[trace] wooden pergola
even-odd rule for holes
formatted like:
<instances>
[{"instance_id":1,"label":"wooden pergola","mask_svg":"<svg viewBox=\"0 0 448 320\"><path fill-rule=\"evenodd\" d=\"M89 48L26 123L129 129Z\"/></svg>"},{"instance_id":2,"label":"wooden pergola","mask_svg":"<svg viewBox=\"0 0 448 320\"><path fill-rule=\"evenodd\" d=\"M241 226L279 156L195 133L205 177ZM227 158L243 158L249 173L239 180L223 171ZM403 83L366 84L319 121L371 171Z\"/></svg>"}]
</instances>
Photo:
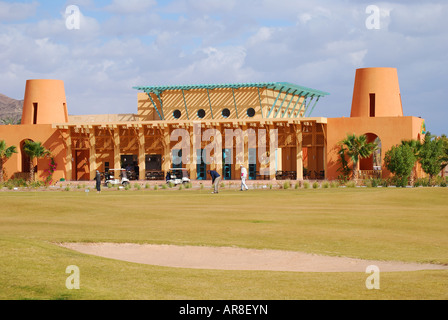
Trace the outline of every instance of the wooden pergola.
<instances>
[{"instance_id":1,"label":"wooden pergola","mask_svg":"<svg viewBox=\"0 0 448 320\"><path fill-rule=\"evenodd\" d=\"M225 142L226 129L241 130L244 134L240 143L244 145L243 151L233 148L233 158L236 164L249 165L249 138L247 133L256 132L261 129L267 132L265 144L268 163L261 163L257 159L257 168L265 173L271 180L275 178L280 165L282 170L296 172L295 179L300 180L313 177L307 175L308 172L319 173L326 171L326 118L300 118L300 120L292 119L273 119L231 120L206 120L202 122L182 121L144 121L97 123L76 123L54 124L53 128L57 129L63 138L66 151L65 169L67 177L71 177L75 180L92 180L97 170L104 171L106 161L111 169L121 169L121 156L126 155L136 156L138 164L140 180L146 175L146 155L159 154L162 158L161 170L165 172L172 167L172 152L178 141L171 141L173 132L177 129L184 129L188 136L187 146L190 150L190 159L182 164L190 172L190 176L194 179L197 175L198 149L202 149L212 141L197 141L207 129L215 129ZM223 169L223 161L213 161L208 167L219 171ZM239 166L234 165L232 176L239 177L237 173ZM270 132L277 132L275 145ZM276 150L283 150L280 154ZM307 164L306 170L303 163ZM305 155L304 149L308 150Z\"/></svg>"}]
</instances>

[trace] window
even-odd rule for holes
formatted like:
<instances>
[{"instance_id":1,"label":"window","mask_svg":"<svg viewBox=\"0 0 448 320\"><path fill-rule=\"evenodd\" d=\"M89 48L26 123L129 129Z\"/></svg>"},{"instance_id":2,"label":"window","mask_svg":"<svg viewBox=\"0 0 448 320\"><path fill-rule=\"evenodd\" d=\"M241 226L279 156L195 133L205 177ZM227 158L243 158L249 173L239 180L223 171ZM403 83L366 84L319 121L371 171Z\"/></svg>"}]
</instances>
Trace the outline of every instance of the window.
<instances>
[{"instance_id":1,"label":"window","mask_svg":"<svg viewBox=\"0 0 448 320\"><path fill-rule=\"evenodd\" d=\"M33 124L37 124L38 103L33 103Z\"/></svg>"},{"instance_id":2,"label":"window","mask_svg":"<svg viewBox=\"0 0 448 320\"><path fill-rule=\"evenodd\" d=\"M247 111L247 116L251 118L253 118L255 116L256 112L254 108L249 108Z\"/></svg>"},{"instance_id":3,"label":"window","mask_svg":"<svg viewBox=\"0 0 448 320\"><path fill-rule=\"evenodd\" d=\"M370 117L375 117L375 94L370 94Z\"/></svg>"},{"instance_id":4,"label":"window","mask_svg":"<svg viewBox=\"0 0 448 320\"><path fill-rule=\"evenodd\" d=\"M205 110L204 109L200 109L197 114L198 118L202 119L205 118L206 114Z\"/></svg>"},{"instance_id":5,"label":"window","mask_svg":"<svg viewBox=\"0 0 448 320\"><path fill-rule=\"evenodd\" d=\"M182 115L181 111L179 110L175 110L173 113L173 117L176 119L180 119L180 118Z\"/></svg>"},{"instance_id":6,"label":"window","mask_svg":"<svg viewBox=\"0 0 448 320\"><path fill-rule=\"evenodd\" d=\"M225 118L229 118L231 113L230 114L230 110L226 108L226 110L225 108L222 112L222 116Z\"/></svg>"}]
</instances>

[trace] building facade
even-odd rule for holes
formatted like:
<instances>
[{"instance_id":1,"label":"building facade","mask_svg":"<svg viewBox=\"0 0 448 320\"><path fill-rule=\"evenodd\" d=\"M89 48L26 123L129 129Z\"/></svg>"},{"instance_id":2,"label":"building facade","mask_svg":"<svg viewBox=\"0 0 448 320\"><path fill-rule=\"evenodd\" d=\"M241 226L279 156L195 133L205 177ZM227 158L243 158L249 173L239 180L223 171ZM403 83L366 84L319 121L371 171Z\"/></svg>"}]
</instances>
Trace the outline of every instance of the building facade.
<instances>
[{"instance_id":1,"label":"building facade","mask_svg":"<svg viewBox=\"0 0 448 320\"><path fill-rule=\"evenodd\" d=\"M250 179L289 179L293 180L314 179L334 179L338 178L337 144L349 134L367 134L370 140L380 142L383 152L361 162L361 170L368 175L379 174L385 178L390 174L381 167L385 151L402 140L421 139L424 120L414 117L404 117L396 68L366 68L356 72L351 118L329 118L313 116L319 101L329 95L325 92L284 82L136 87L137 114L69 116L66 102L63 82L58 80L27 80L22 121L21 126L0 126L0 139L18 147L19 152L5 163L6 178L20 177L30 170L22 147L26 140L40 141L51 152L57 167L53 178L77 181L92 180L97 170L104 172L114 169L126 168L134 179L145 180L163 179L167 171L173 168L185 168L193 180L208 180L206 172L211 168L220 172L225 180L239 180L240 164L248 168ZM38 178L44 179L49 165L48 159L41 159L36 162Z\"/></svg>"}]
</instances>

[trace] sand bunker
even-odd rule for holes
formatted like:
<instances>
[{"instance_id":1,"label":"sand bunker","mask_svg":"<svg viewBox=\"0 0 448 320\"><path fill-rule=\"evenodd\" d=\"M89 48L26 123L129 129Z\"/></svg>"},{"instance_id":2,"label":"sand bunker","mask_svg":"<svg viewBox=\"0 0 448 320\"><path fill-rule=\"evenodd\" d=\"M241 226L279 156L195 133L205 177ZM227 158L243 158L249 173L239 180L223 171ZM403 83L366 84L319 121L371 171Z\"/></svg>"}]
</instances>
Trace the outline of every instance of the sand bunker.
<instances>
[{"instance_id":1,"label":"sand bunker","mask_svg":"<svg viewBox=\"0 0 448 320\"><path fill-rule=\"evenodd\" d=\"M118 260L136 263L168 267L221 270L240 270L304 272L366 272L366 268L371 265L377 266L381 272L391 272L448 269L448 266L425 264L365 260L337 257L333 257L285 251L244 249L225 247L204 247L160 245L116 244L105 243L89 244L69 243L61 246L83 253Z\"/></svg>"}]
</instances>

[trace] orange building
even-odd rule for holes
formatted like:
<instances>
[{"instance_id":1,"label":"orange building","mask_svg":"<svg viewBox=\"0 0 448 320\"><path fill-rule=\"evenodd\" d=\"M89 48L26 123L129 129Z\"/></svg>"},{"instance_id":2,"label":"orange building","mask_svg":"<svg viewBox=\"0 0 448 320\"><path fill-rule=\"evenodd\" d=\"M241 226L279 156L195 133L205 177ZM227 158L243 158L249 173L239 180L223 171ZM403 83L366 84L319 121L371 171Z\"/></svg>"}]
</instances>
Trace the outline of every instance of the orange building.
<instances>
[{"instance_id":1,"label":"orange building","mask_svg":"<svg viewBox=\"0 0 448 320\"><path fill-rule=\"evenodd\" d=\"M348 134L367 135L369 143L376 141L380 147L378 151L379 157L371 157L360 161L361 178L374 176L386 178L391 175L384 166L383 161L386 152L403 140L423 140L425 128L423 119L410 116L404 116L397 71L393 68L366 68L357 70L355 81L351 114L351 118L328 118L328 136L327 144L332 147L328 151L328 170L327 177L333 179L338 177L338 142L344 139Z\"/></svg>"},{"instance_id":2,"label":"orange building","mask_svg":"<svg viewBox=\"0 0 448 320\"><path fill-rule=\"evenodd\" d=\"M5 163L6 178L23 177L29 170L28 161L23 151L23 145L26 140L40 141L51 153L58 166L53 179L78 180L92 180L97 170L104 172L114 169L128 168L133 178L142 180L162 179L168 170L174 167L187 169L192 179L205 180L207 169L217 169L226 180L239 179L240 164L247 167L251 179L334 179L338 177L337 144L349 134L367 134L371 141L381 142L381 156L363 160L360 168L366 176L380 173L384 178L390 174L382 166L383 153L404 139L420 139L425 122L417 117L404 117L396 68L368 68L356 70L351 118L329 118L312 116L319 101L329 93L284 82L208 85L137 87L137 113L108 115L69 116L63 82L58 80L29 80L26 84L22 123L16 126L0 126L0 140L5 140L8 146L15 145L19 152ZM45 180L50 159L40 159L36 163L38 179Z\"/></svg>"}]
</instances>

